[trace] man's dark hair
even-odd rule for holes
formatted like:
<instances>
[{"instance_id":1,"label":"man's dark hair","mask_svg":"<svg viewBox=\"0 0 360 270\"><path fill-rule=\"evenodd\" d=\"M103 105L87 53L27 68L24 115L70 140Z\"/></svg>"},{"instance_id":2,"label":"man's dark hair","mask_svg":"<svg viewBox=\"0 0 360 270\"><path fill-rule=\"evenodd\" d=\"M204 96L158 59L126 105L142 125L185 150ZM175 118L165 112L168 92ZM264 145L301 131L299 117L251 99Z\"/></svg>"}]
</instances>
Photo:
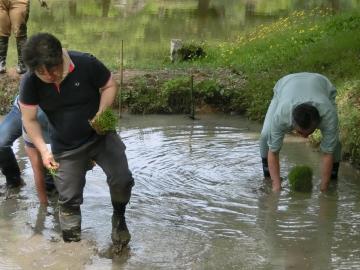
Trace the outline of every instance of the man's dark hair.
<instances>
[{"instance_id":1,"label":"man's dark hair","mask_svg":"<svg viewBox=\"0 0 360 270\"><path fill-rule=\"evenodd\" d=\"M62 63L62 46L60 41L54 36L48 33L39 33L30 37L25 44L22 50L23 60L27 67L32 71L33 71L42 66L45 66L46 69L56 66Z\"/></svg>"},{"instance_id":2,"label":"man's dark hair","mask_svg":"<svg viewBox=\"0 0 360 270\"><path fill-rule=\"evenodd\" d=\"M318 111L314 106L307 103L303 103L301 104L296 106L293 110L293 120L295 125L304 130L308 130L315 129L318 125L320 122L320 116Z\"/></svg>"}]
</instances>

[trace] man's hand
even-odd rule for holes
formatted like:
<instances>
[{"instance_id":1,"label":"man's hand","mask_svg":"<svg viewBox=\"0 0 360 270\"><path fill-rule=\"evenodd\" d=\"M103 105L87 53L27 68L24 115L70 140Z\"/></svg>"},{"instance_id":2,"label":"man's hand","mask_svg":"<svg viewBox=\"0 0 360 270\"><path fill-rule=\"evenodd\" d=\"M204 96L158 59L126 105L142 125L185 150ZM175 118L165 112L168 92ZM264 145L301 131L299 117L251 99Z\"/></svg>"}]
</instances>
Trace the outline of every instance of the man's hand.
<instances>
[{"instance_id":1,"label":"man's hand","mask_svg":"<svg viewBox=\"0 0 360 270\"><path fill-rule=\"evenodd\" d=\"M329 184L329 182L324 182L322 181L320 185L320 191L323 192L327 191Z\"/></svg>"},{"instance_id":2,"label":"man's hand","mask_svg":"<svg viewBox=\"0 0 360 270\"><path fill-rule=\"evenodd\" d=\"M272 191L275 192L280 192L281 190L281 182L279 181L272 180Z\"/></svg>"},{"instance_id":3,"label":"man's hand","mask_svg":"<svg viewBox=\"0 0 360 270\"><path fill-rule=\"evenodd\" d=\"M330 182L332 168L333 166L333 155L328 153L324 153L322 157L322 161L321 178L320 190L323 192L327 190Z\"/></svg>"},{"instance_id":4,"label":"man's hand","mask_svg":"<svg viewBox=\"0 0 360 270\"><path fill-rule=\"evenodd\" d=\"M269 170L272 181L272 188L273 192L279 192L281 189L280 167L279 162L279 155L278 153L269 151L268 154L268 162Z\"/></svg>"},{"instance_id":5,"label":"man's hand","mask_svg":"<svg viewBox=\"0 0 360 270\"><path fill-rule=\"evenodd\" d=\"M48 169L57 170L59 167L59 163L56 162L51 152L47 151L46 151L42 153L41 152L41 156L43 161L44 166Z\"/></svg>"},{"instance_id":6,"label":"man's hand","mask_svg":"<svg viewBox=\"0 0 360 270\"><path fill-rule=\"evenodd\" d=\"M45 0L39 0L40 6L44 8L49 9L49 8Z\"/></svg>"}]
</instances>

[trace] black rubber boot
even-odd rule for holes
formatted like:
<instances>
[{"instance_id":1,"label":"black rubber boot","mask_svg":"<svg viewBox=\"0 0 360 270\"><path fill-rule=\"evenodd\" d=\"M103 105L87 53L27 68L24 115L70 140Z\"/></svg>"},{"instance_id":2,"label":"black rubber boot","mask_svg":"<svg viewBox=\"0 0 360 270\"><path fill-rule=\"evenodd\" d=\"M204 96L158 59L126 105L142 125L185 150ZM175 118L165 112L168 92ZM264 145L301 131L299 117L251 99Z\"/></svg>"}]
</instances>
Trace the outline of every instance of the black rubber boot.
<instances>
[{"instance_id":1,"label":"black rubber boot","mask_svg":"<svg viewBox=\"0 0 360 270\"><path fill-rule=\"evenodd\" d=\"M6 181L6 186L9 188L14 188L22 186L24 183L22 178L21 177L21 172L14 154L11 148L12 147L1 147L0 150L0 164L1 172L5 175Z\"/></svg>"},{"instance_id":2,"label":"black rubber boot","mask_svg":"<svg viewBox=\"0 0 360 270\"><path fill-rule=\"evenodd\" d=\"M59 219L62 232L62 234L64 242L77 242L81 240L81 213L80 206L73 206L69 207L69 206L60 205L59 210Z\"/></svg>"},{"instance_id":3,"label":"black rubber boot","mask_svg":"<svg viewBox=\"0 0 360 270\"><path fill-rule=\"evenodd\" d=\"M268 162L267 158L262 158L262 164L264 177L270 177L270 174L268 166Z\"/></svg>"},{"instance_id":4,"label":"black rubber boot","mask_svg":"<svg viewBox=\"0 0 360 270\"><path fill-rule=\"evenodd\" d=\"M113 211L112 222L112 232L111 236L114 247L119 251L130 242L131 238L131 236L127 227L125 216L126 204L128 203L117 203L113 202L114 212Z\"/></svg>"},{"instance_id":5,"label":"black rubber boot","mask_svg":"<svg viewBox=\"0 0 360 270\"><path fill-rule=\"evenodd\" d=\"M27 39L27 36L23 36L21 37L17 37L16 40L17 49L18 57L18 64L16 68L16 70L18 74L22 74L26 72L27 70L25 65L23 61L22 54L22 49Z\"/></svg>"},{"instance_id":6,"label":"black rubber boot","mask_svg":"<svg viewBox=\"0 0 360 270\"><path fill-rule=\"evenodd\" d=\"M9 37L0 37L0 73L5 73L6 71L6 59L8 47L8 43Z\"/></svg>"},{"instance_id":7,"label":"black rubber boot","mask_svg":"<svg viewBox=\"0 0 360 270\"><path fill-rule=\"evenodd\" d=\"M335 162L334 164L333 162L333 166L331 174L331 180L337 180L338 176L339 164L340 166L339 162Z\"/></svg>"}]
</instances>

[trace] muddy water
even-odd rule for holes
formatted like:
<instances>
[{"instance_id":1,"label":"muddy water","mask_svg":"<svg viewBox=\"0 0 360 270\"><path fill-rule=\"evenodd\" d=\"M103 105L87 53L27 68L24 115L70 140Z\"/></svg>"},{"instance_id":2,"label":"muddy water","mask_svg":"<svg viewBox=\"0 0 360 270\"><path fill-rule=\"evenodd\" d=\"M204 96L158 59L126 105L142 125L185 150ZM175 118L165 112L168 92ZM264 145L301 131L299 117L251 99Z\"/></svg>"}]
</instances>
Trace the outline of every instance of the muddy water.
<instances>
[{"instance_id":1,"label":"muddy water","mask_svg":"<svg viewBox=\"0 0 360 270\"><path fill-rule=\"evenodd\" d=\"M263 180L257 145L260 126L237 116L199 116L199 120L193 121L183 116L125 116L121 120L120 133L127 147L127 156L136 181L130 205L127 212L128 224L133 237L128 248L119 256L114 256L109 252L112 210L104 174L98 166L88 173L83 207L82 239L80 243L65 244L61 241L55 201L46 209L42 209L37 202L30 164L24 153L22 140L18 140L14 146L27 184L18 193L4 194L4 177L0 177L0 269L360 269L360 174L346 164L341 165L338 184L332 184L330 191L324 195L319 192L319 153L307 146L301 138L288 137L281 156L283 174L295 164L307 164L314 168L314 190L310 195L290 194L286 178L280 195L271 194L269 183Z\"/></svg>"}]
</instances>

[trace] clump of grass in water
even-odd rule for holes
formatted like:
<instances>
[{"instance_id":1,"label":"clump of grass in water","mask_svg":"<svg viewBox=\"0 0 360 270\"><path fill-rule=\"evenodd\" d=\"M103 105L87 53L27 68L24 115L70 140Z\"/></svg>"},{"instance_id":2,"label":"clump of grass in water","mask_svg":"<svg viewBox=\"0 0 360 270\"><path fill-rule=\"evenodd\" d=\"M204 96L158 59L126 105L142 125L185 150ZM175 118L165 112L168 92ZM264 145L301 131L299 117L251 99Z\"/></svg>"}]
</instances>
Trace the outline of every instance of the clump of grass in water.
<instances>
[{"instance_id":1,"label":"clump of grass in water","mask_svg":"<svg viewBox=\"0 0 360 270\"><path fill-rule=\"evenodd\" d=\"M109 108L107 108L100 114L94 119L90 122L90 124L97 134L101 135L105 135L107 133L112 131L116 131L116 128L118 124L118 118L117 114L115 114L113 110Z\"/></svg>"},{"instance_id":2,"label":"clump of grass in water","mask_svg":"<svg viewBox=\"0 0 360 270\"><path fill-rule=\"evenodd\" d=\"M311 192L312 188L312 179L313 173L312 169L308 166L304 165L300 166L296 166L292 168L288 176L289 180L290 188L292 191L305 192Z\"/></svg>"}]
</instances>

